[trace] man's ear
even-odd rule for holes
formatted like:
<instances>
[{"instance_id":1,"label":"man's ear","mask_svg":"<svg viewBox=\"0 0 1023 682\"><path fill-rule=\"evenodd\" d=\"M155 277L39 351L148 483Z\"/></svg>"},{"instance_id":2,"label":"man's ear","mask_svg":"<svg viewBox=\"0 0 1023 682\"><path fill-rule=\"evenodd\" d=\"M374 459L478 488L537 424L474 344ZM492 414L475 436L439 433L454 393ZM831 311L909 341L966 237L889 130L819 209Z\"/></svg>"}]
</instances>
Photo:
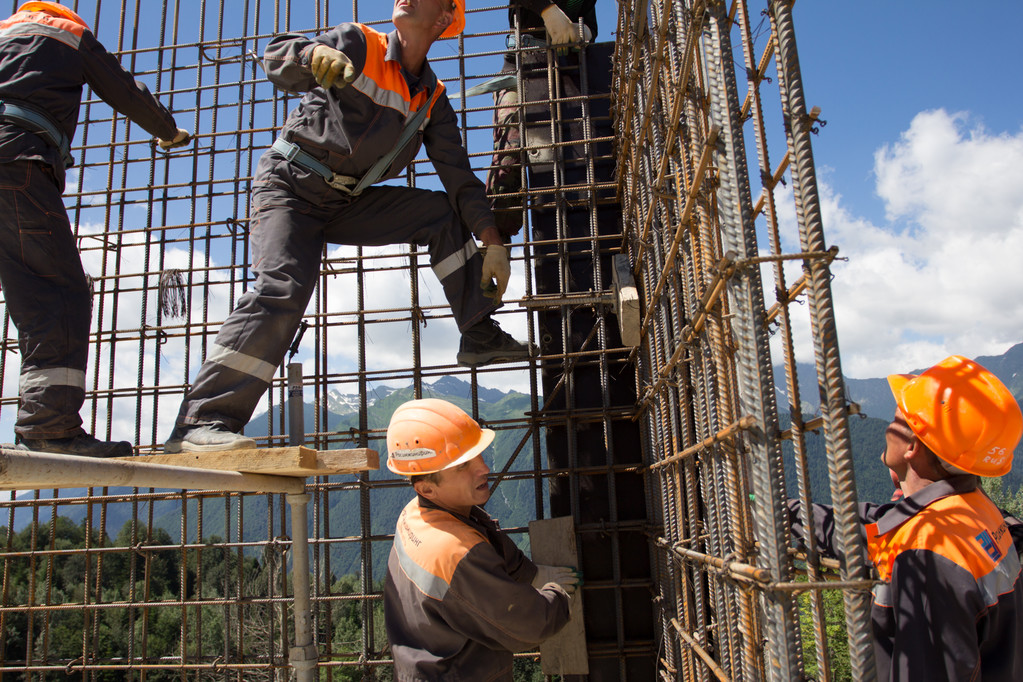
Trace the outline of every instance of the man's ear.
<instances>
[{"instance_id":1,"label":"man's ear","mask_svg":"<svg viewBox=\"0 0 1023 682\"><path fill-rule=\"evenodd\" d=\"M434 485L429 481L417 481L412 485L416 493L432 501L435 491Z\"/></svg>"},{"instance_id":2,"label":"man's ear","mask_svg":"<svg viewBox=\"0 0 1023 682\"><path fill-rule=\"evenodd\" d=\"M444 32L454 21L454 10L448 9L450 10L445 11L439 16L435 26L438 32L438 36Z\"/></svg>"}]
</instances>

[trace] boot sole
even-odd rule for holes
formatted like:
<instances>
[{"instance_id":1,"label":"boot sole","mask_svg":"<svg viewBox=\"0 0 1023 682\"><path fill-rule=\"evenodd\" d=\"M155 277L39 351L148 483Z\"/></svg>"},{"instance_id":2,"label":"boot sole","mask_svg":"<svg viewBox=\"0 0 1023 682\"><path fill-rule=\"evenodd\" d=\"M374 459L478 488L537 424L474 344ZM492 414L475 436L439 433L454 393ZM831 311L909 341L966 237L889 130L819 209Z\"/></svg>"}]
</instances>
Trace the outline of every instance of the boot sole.
<instances>
[{"instance_id":1,"label":"boot sole","mask_svg":"<svg viewBox=\"0 0 1023 682\"><path fill-rule=\"evenodd\" d=\"M513 353L498 351L487 353L458 353L456 356L457 365L465 367L470 367L501 363L529 360L533 356L529 351L525 351Z\"/></svg>"},{"instance_id":2,"label":"boot sole","mask_svg":"<svg viewBox=\"0 0 1023 682\"><path fill-rule=\"evenodd\" d=\"M238 440L228 444L218 444L200 445L191 443L187 441L167 442L164 447L164 454L195 453L200 453L223 452L235 450L256 449L257 446L254 440Z\"/></svg>"}]
</instances>

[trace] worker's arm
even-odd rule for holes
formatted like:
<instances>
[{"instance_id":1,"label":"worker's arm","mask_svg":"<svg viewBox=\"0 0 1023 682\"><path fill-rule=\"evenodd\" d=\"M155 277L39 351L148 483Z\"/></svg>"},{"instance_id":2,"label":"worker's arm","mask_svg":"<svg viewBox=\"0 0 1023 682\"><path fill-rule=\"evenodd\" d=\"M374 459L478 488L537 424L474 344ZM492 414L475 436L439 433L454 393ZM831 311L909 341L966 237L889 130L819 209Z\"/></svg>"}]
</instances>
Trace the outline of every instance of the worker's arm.
<instances>
[{"instance_id":1,"label":"worker's arm","mask_svg":"<svg viewBox=\"0 0 1023 682\"><path fill-rule=\"evenodd\" d=\"M517 568L513 568L514 576L509 573L507 564L489 543L478 543L461 561L453 576L443 604L445 621L455 630L464 636L492 648L513 651L523 651L534 647L560 630L569 620L570 597L558 584L551 583L538 590L529 584L536 571L535 566L527 559Z\"/></svg>"},{"instance_id":2,"label":"worker's arm","mask_svg":"<svg viewBox=\"0 0 1023 682\"><path fill-rule=\"evenodd\" d=\"M323 54L314 54L319 45L341 52L350 63L352 68L342 67L338 77L332 84L336 89L341 82L349 82L358 76L365 66L366 52L366 36L356 24L346 23L311 39L301 34L282 34L272 39L265 50L262 64L269 80L280 89L295 93L307 92L320 86L313 69L314 59L318 67L322 67Z\"/></svg>"},{"instance_id":3,"label":"worker's arm","mask_svg":"<svg viewBox=\"0 0 1023 682\"><path fill-rule=\"evenodd\" d=\"M472 233L483 240L484 244L501 243L493 214L486 196L484 185L472 170L466 149L463 144L455 113L446 95L442 91L433 106L428 124L424 132L424 141L427 153L445 189L452 207Z\"/></svg>"},{"instance_id":4,"label":"worker's arm","mask_svg":"<svg viewBox=\"0 0 1023 682\"><path fill-rule=\"evenodd\" d=\"M888 634L891 639L891 680L957 680L980 679L978 630L983 627L987 607L976 581L968 572L948 559L928 550L907 550L899 554L893 565L890 583L875 589L875 609L891 609L884 621L892 630Z\"/></svg>"},{"instance_id":5,"label":"worker's arm","mask_svg":"<svg viewBox=\"0 0 1023 682\"><path fill-rule=\"evenodd\" d=\"M842 555L836 543L835 532L835 517L833 507L827 505L813 504L811 514L814 535L818 551L825 557L842 559ZM793 541L798 549L805 549L806 528L804 526L801 512L802 506L801 501L797 499L788 499L789 522ZM860 534L865 538L863 531L863 526L874 521L882 515L886 510L891 508L892 504L880 505L869 503L861 503L859 507Z\"/></svg>"},{"instance_id":6,"label":"worker's arm","mask_svg":"<svg viewBox=\"0 0 1023 682\"><path fill-rule=\"evenodd\" d=\"M89 30L82 33L79 51L82 61L83 75L93 91L113 108L133 121L154 136L165 141L174 141L181 133L172 115L166 107L155 98L144 84L138 81L122 67L119 61L105 49Z\"/></svg>"}]
</instances>

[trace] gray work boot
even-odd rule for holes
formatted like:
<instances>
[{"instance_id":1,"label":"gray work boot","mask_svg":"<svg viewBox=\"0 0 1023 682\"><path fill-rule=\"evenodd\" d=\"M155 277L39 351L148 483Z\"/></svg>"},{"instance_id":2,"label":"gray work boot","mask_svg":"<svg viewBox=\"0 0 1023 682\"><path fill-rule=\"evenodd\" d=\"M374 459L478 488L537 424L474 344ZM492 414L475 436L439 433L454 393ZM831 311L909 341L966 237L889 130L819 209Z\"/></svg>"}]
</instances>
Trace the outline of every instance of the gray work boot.
<instances>
[{"instance_id":1,"label":"gray work boot","mask_svg":"<svg viewBox=\"0 0 1023 682\"><path fill-rule=\"evenodd\" d=\"M253 439L231 431L225 425L218 423L204 425L176 426L170 437L164 444L164 453L201 452L214 452L244 449L253 449L257 447Z\"/></svg>"},{"instance_id":2,"label":"gray work boot","mask_svg":"<svg viewBox=\"0 0 1023 682\"><path fill-rule=\"evenodd\" d=\"M69 438L57 439L27 438L20 435L16 435L16 443L32 451L100 458L115 457L130 457L133 453L132 445L125 441L101 441L88 434L81 434Z\"/></svg>"},{"instance_id":3,"label":"gray work boot","mask_svg":"<svg viewBox=\"0 0 1023 682\"><path fill-rule=\"evenodd\" d=\"M469 367L484 365L499 362L509 362L529 359L534 354L534 348L528 344L517 341L503 330L490 316L474 325L462 333L459 350L456 357L459 365Z\"/></svg>"}]
</instances>

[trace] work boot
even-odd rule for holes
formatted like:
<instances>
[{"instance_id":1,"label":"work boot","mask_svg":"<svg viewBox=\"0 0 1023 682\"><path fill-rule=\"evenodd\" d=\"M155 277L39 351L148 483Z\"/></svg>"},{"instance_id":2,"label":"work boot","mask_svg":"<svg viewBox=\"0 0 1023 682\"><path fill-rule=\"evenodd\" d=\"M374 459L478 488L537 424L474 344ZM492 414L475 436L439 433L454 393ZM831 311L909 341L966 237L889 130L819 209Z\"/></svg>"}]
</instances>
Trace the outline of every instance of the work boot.
<instances>
[{"instance_id":1,"label":"work boot","mask_svg":"<svg viewBox=\"0 0 1023 682\"><path fill-rule=\"evenodd\" d=\"M257 447L255 440L245 436L231 431L224 425L219 423L202 425L176 426L171 435L164 445L164 453L199 452L214 452L244 449L253 449Z\"/></svg>"},{"instance_id":2,"label":"work boot","mask_svg":"<svg viewBox=\"0 0 1023 682\"><path fill-rule=\"evenodd\" d=\"M27 438L20 435L16 435L16 443L32 451L100 458L117 457L130 457L133 453L132 445L125 441L101 441L88 434L81 434L69 438L57 439Z\"/></svg>"},{"instance_id":3,"label":"work boot","mask_svg":"<svg viewBox=\"0 0 1023 682\"><path fill-rule=\"evenodd\" d=\"M528 344L517 341L501 329L497 322L488 316L462 333L459 350L456 357L458 364L467 368L499 362L509 362L529 359L534 353L534 348Z\"/></svg>"}]
</instances>

